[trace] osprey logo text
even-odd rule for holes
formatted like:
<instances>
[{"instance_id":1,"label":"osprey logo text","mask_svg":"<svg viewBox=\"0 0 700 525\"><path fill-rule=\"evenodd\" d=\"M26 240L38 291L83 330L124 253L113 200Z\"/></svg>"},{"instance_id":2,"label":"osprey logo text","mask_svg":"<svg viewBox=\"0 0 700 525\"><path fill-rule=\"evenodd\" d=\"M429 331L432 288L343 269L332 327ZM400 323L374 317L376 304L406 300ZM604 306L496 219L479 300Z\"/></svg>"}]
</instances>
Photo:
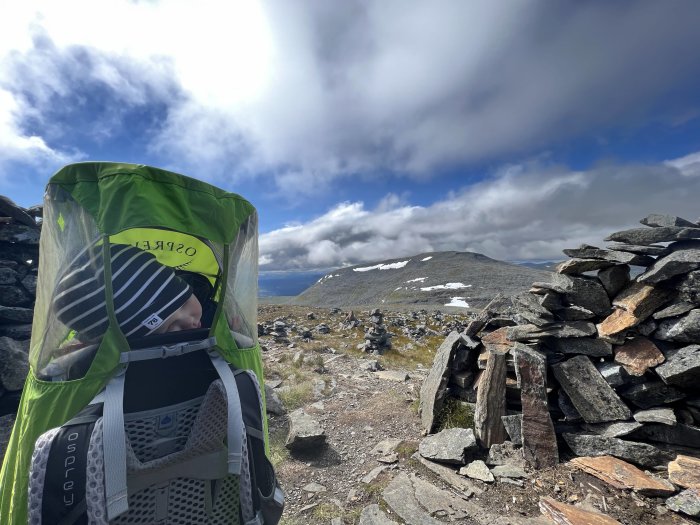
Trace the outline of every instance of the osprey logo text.
<instances>
[{"instance_id":1,"label":"osprey logo text","mask_svg":"<svg viewBox=\"0 0 700 525\"><path fill-rule=\"evenodd\" d=\"M71 472L75 470L75 468L71 466L76 463L76 449L77 449L75 441L79 439L79 435L76 431L67 436L66 455L64 462L64 472L63 493L63 502L65 506L72 506L75 502L75 498L74 487L75 483L71 478Z\"/></svg>"}]
</instances>

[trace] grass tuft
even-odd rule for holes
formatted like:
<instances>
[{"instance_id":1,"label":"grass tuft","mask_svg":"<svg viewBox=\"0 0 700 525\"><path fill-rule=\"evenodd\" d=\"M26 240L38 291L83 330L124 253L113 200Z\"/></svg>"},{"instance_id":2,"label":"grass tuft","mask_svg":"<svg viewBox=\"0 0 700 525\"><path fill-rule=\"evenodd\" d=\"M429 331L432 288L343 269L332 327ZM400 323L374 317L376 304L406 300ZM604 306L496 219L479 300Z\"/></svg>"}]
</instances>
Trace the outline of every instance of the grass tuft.
<instances>
[{"instance_id":1,"label":"grass tuft","mask_svg":"<svg viewBox=\"0 0 700 525\"><path fill-rule=\"evenodd\" d=\"M448 398L445 402L441 410L436 419L438 431L450 428L474 428L474 409L470 404L453 398Z\"/></svg>"}]
</instances>

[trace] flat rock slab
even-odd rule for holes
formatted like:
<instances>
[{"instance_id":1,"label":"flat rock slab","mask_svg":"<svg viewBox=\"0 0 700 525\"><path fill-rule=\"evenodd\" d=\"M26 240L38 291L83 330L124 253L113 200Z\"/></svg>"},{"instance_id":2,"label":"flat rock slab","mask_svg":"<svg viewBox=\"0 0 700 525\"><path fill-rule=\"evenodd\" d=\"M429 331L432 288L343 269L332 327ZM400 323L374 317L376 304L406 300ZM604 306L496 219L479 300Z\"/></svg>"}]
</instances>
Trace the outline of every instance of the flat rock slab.
<instances>
[{"instance_id":1,"label":"flat rock slab","mask_svg":"<svg viewBox=\"0 0 700 525\"><path fill-rule=\"evenodd\" d=\"M358 524L361 525L399 525L399 523L387 517L387 516L380 508L378 504L373 504L364 508L361 513Z\"/></svg>"},{"instance_id":2,"label":"flat rock slab","mask_svg":"<svg viewBox=\"0 0 700 525\"><path fill-rule=\"evenodd\" d=\"M382 472L388 468L388 465L381 465L373 469L361 479L362 483L369 484L373 482Z\"/></svg>"},{"instance_id":3,"label":"flat rock slab","mask_svg":"<svg viewBox=\"0 0 700 525\"><path fill-rule=\"evenodd\" d=\"M549 413L546 386L547 374L546 358L544 354L522 344L517 344L514 350L517 378L521 389L522 421L521 436L523 447L523 454L526 461L536 468L546 468L556 465L559 461L557 441L552 420Z\"/></svg>"},{"instance_id":4,"label":"flat rock slab","mask_svg":"<svg viewBox=\"0 0 700 525\"><path fill-rule=\"evenodd\" d=\"M603 357L612 355L612 344L601 339L595 338L581 337L583 338L566 338L546 340L545 345L551 350L558 353L578 355L587 355L593 357Z\"/></svg>"},{"instance_id":5,"label":"flat rock slab","mask_svg":"<svg viewBox=\"0 0 700 525\"><path fill-rule=\"evenodd\" d=\"M676 317L684 314L695 308L695 304L691 302L681 300L681 301L674 302L668 305L662 309L655 312L652 316L653 319L658 320L662 320L667 318Z\"/></svg>"},{"instance_id":6,"label":"flat rock slab","mask_svg":"<svg viewBox=\"0 0 700 525\"><path fill-rule=\"evenodd\" d=\"M389 484L384 491L382 495L384 500L399 517L408 525L441 525L442 523L428 514L415 497L413 485L408 475L402 472L397 475Z\"/></svg>"},{"instance_id":7,"label":"flat rock slab","mask_svg":"<svg viewBox=\"0 0 700 525\"><path fill-rule=\"evenodd\" d=\"M592 435L563 433L563 437L568 445L577 456L613 456L636 464L645 467L652 467L664 464L671 459L671 455L662 451L650 444L628 441L617 438L610 438Z\"/></svg>"},{"instance_id":8,"label":"flat rock slab","mask_svg":"<svg viewBox=\"0 0 700 525\"><path fill-rule=\"evenodd\" d=\"M508 337L511 341L518 342L536 341L546 338L567 338L588 337L596 334L596 328L593 323L582 321L568 321L570 322L553 323L542 327L532 324L521 325L507 328L508 332Z\"/></svg>"},{"instance_id":9,"label":"flat rock slab","mask_svg":"<svg viewBox=\"0 0 700 525\"><path fill-rule=\"evenodd\" d=\"M672 297L672 291L641 283L634 282L618 294L612 304L617 307L598 327L599 336L610 336L619 334L637 325L645 320Z\"/></svg>"},{"instance_id":10,"label":"flat rock slab","mask_svg":"<svg viewBox=\"0 0 700 525\"><path fill-rule=\"evenodd\" d=\"M686 488L691 488L700 490L700 459L698 458L682 455L678 455L675 460L668 464L668 470L669 480L677 485Z\"/></svg>"},{"instance_id":11,"label":"flat rock slab","mask_svg":"<svg viewBox=\"0 0 700 525\"><path fill-rule=\"evenodd\" d=\"M506 381L506 356L503 352L489 351L489 358L477 392L477 401L474 414L474 424L475 434L479 442L487 449L490 445L505 442L506 431L500 418L506 414L506 399L505 395Z\"/></svg>"},{"instance_id":12,"label":"flat rock slab","mask_svg":"<svg viewBox=\"0 0 700 525\"><path fill-rule=\"evenodd\" d=\"M411 378L407 373L402 371L388 370L381 370L383 371L378 371L374 374L381 379L397 382L404 382Z\"/></svg>"},{"instance_id":13,"label":"flat rock slab","mask_svg":"<svg viewBox=\"0 0 700 525\"><path fill-rule=\"evenodd\" d=\"M678 424L673 426L654 424L644 424L642 428L634 432L631 436L635 439L639 438L651 441L700 449L700 428L693 426L682 424Z\"/></svg>"},{"instance_id":14,"label":"flat rock slab","mask_svg":"<svg viewBox=\"0 0 700 525\"><path fill-rule=\"evenodd\" d=\"M609 249L602 249L597 247L584 244L577 249L564 249L563 252L570 257L582 259L589 259L606 261L612 264L625 264L641 266L647 266L654 263L654 259L650 257L636 254L625 251L620 251ZM599 268L591 268L594 270Z\"/></svg>"},{"instance_id":15,"label":"flat rock slab","mask_svg":"<svg viewBox=\"0 0 700 525\"><path fill-rule=\"evenodd\" d=\"M642 495L650 497L668 497L676 492L675 486L667 481L647 474L638 468L626 462L611 456L600 456L598 457L580 457L572 459L570 464L596 477L618 489L630 489Z\"/></svg>"},{"instance_id":16,"label":"flat rock slab","mask_svg":"<svg viewBox=\"0 0 700 525\"><path fill-rule=\"evenodd\" d=\"M424 458L445 463L465 465L465 453L475 451L478 447L475 435L473 429L455 428L450 428L424 438L419 445L419 452Z\"/></svg>"},{"instance_id":17,"label":"flat rock slab","mask_svg":"<svg viewBox=\"0 0 700 525\"><path fill-rule=\"evenodd\" d=\"M410 475L410 480L413 486L415 498L428 512L432 516L447 517L450 521L461 520L469 516L469 511L474 507L463 499L455 496L451 492L443 490L428 482L414 475Z\"/></svg>"},{"instance_id":18,"label":"flat rock slab","mask_svg":"<svg viewBox=\"0 0 700 525\"><path fill-rule=\"evenodd\" d=\"M659 325L658 329L654 335L659 339L677 342L691 343L700 341L700 309L693 309L684 316L678 319L669 319L662 321Z\"/></svg>"},{"instance_id":19,"label":"flat rock slab","mask_svg":"<svg viewBox=\"0 0 700 525\"><path fill-rule=\"evenodd\" d=\"M657 423L672 426L677 424L677 420L674 412L672 408L664 408L660 407L658 408L654 408L637 411L633 416L636 421L640 423Z\"/></svg>"},{"instance_id":20,"label":"flat rock slab","mask_svg":"<svg viewBox=\"0 0 700 525\"><path fill-rule=\"evenodd\" d=\"M285 445L286 448L296 451L314 449L325 443L326 439L325 432L317 420L303 411L303 409L299 409L289 414L290 430Z\"/></svg>"},{"instance_id":21,"label":"flat rock slab","mask_svg":"<svg viewBox=\"0 0 700 525\"><path fill-rule=\"evenodd\" d=\"M566 361L552 365L551 368L557 380L567 394L578 411L587 423L599 423L618 420L628 420L631 416L631 412L597 370L588 357L584 356L576 356Z\"/></svg>"},{"instance_id":22,"label":"flat rock slab","mask_svg":"<svg viewBox=\"0 0 700 525\"><path fill-rule=\"evenodd\" d=\"M613 233L604 240L609 241L614 241L632 244L647 245L662 242L668 242L689 239L700 238L700 228L669 226L646 228L636 228Z\"/></svg>"},{"instance_id":23,"label":"flat rock slab","mask_svg":"<svg viewBox=\"0 0 700 525\"><path fill-rule=\"evenodd\" d=\"M627 435L642 427L641 423L634 421L632 422L614 422L610 423L588 424L583 425L584 430L605 437L619 437Z\"/></svg>"},{"instance_id":24,"label":"flat rock slab","mask_svg":"<svg viewBox=\"0 0 700 525\"><path fill-rule=\"evenodd\" d=\"M616 348L614 361L623 366L630 375L641 377L650 369L664 362L665 358L663 354L653 342L647 338L639 336L627 341L621 346ZM700 368L700 354L698 354L698 365Z\"/></svg>"},{"instance_id":25,"label":"flat rock slab","mask_svg":"<svg viewBox=\"0 0 700 525\"><path fill-rule=\"evenodd\" d=\"M620 395L642 409L647 409L678 401L685 398L686 394L676 388L666 384L661 381L648 381L648 382L637 384L620 391Z\"/></svg>"},{"instance_id":26,"label":"flat rock slab","mask_svg":"<svg viewBox=\"0 0 700 525\"><path fill-rule=\"evenodd\" d=\"M458 331L453 331L446 338L438 349L431 369L421 388L419 409L421 417L421 424L424 434L430 433L434 427L437 414L441 409L444 402L445 392L449 378L450 366L455 350L461 343L461 337Z\"/></svg>"},{"instance_id":27,"label":"flat rock slab","mask_svg":"<svg viewBox=\"0 0 700 525\"><path fill-rule=\"evenodd\" d=\"M696 388L700 381L700 345L691 345L680 349L669 351L667 358L665 363L657 367L655 371L664 382L670 385L678 386L684 388Z\"/></svg>"},{"instance_id":28,"label":"flat rock slab","mask_svg":"<svg viewBox=\"0 0 700 525\"><path fill-rule=\"evenodd\" d=\"M469 497L474 494L480 494L484 491L476 485L455 472L453 469L426 459L416 452L412 458L417 460L424 466L443 480L465 497Z\"/></svg>"},{"instance_id":29,"label":"flat rock slab","mask_svg":"<svg viewBox=\"0 0 700 525\"><path fill-rule=\"evenodd\" d=\"M696 489L687 489L679 494L666 500L666 506L675 512L679 512L694 517L700 517L700 490Z\"/></svg>"},{"instance_id":30,"label":"flat rock slab","mask_svg":"<svg viewBox=\"0 0 700 525\"><path fill-rule=\"evenodd\" d=\"M658 260L646 271L637 277L637 281L651 284L658 283L700 268L700 250L696 249L681 249L673 252Z\"/></svg>"},{"instance_id":31,"label":"flat rock slab","mask_svg":"<svg viewBox=\"0 0 700 525\"><path fill-rule=\"evenodd\" d=\"M605 248L616 251L623 251L643 255L648 255L655 256L664 255L669 252L666 247L661 245L645 245L647 246L616 242L612 242L609 244Z\"/></svg>"},{"instance_id":32,"label":"flat rock slab","mask_svg":"<svg viewBox=\"0 0 700 525\"><path fill-rule=\"evenodd\" d=\"M682 218L675 216L664 214L649 214L648 216L640 220L640 223L652 227L697 227L697 224Z\"/></svg>"},{"instance_id":33,"label":"flat rock slab","mask_svg":"<svg viewBox=\"0 0 700 525\"><path fill-rule=\"evenodd\" d=\"M539 507L542 514L550 519L557 525L623 525L618 521L601 513L581 509L574 506L559 502L549 497L540 498Z\"/></svg>"}]
</instances>

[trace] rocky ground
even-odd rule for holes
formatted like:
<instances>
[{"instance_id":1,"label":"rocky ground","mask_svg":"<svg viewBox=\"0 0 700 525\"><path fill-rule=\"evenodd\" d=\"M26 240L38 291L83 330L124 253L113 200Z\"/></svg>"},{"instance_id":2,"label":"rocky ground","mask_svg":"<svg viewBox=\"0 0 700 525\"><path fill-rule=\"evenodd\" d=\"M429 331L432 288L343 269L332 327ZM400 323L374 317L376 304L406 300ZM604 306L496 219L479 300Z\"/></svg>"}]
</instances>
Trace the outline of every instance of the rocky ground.
<instances>
[{"instance_id":1,"label":"rocky ground","mask_svg":"<svg viewBox=\"0 0 700 525\"><path fill-rule=\"evenodd\" d=\"M369 312L355 312L358 323L343 323L348 312L284 305L261 305L259 315L268 393L268 410L285 413L270 415L271 455L287 497L283 524L374 524L397 523L422 524L456 523L500 525L564 523L677 524L698 522L668 510L662 498L645 497L635 492L616 489L566 462L566 449L562 449L563 463L544 471L530 471L510 462L505 448L503 458L481 456L488 464L501 463L495 481L480 481L458 473L459 466L429 462L417 452L422 440L418 404L420 387L430 368L434 354L447 332L468 322L467 316L420 313L385 313L384 322L392 337L392 349L381 356L366 354L357 348L364 342L364 328L369 325ZM567 514L567 521L553 521L541 512L541 506L560 516ZM443 414L443 426L460 424L459 417ZM489 479L488 468L470 475ZM609 521L586 510L605 514Z\"/></svg>"}]
</instances>

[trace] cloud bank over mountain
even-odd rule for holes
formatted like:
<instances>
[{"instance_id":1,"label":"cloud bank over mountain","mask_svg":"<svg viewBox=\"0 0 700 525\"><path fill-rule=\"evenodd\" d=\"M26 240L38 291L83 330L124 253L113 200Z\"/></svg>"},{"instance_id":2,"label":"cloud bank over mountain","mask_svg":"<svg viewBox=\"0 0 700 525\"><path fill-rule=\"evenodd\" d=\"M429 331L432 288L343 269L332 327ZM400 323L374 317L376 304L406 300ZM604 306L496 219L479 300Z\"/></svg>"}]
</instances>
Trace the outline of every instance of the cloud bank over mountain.
<instances>
[{"instance_id":1,"label":"cloud bank over mountain","mask_svg":"<svg viewBox=\"0 0 700 525\"><path fill-rule=\"evenodd\" d=\"M677 214L691 220L699 219L696 195L700 195L700 173L686 174L671 163L653 166L633 165L609 165L586 171L574 172L561 167L536 163L505 168L490 179L453 193L427 207L405 205L398 199L373 209L367 209L362 202L342 202L323 215L303 224L291 225L262 235L260 239L261 270L283 270L336 267L433 251L475 251L499 260L544 259L562 259L562 250L584 243L602 246L604 237L615 230L641 226L635 222L649 213Z\"/></svg>"}]
</instances>

